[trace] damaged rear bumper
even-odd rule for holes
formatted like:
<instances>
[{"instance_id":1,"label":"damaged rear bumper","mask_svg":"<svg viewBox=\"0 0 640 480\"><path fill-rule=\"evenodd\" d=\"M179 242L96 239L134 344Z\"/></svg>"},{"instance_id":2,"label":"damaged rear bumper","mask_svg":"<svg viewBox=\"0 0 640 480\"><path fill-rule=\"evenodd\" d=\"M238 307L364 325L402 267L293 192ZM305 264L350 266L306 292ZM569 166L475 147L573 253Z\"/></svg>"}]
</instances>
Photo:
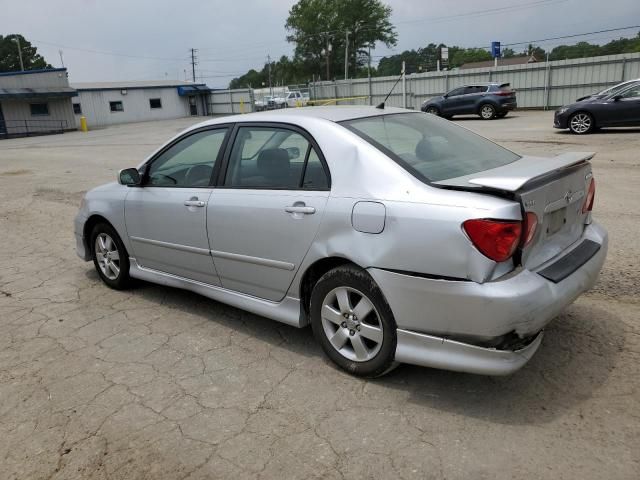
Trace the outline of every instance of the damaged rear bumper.
<instances>
[{"instance_id":1,"label":"damaged rear bumper","mask_svg":"<svg viewBox=\"0 0 640 480\"><path fill-rule=\"evenodd\" d=\"M435 368L485 375L501 376L511 374L525 365L535 353L540 346L543 336L543 332L538 333L531 342L523 348L513 351L482 347L439 337L398 329L397 334L398 345L396 351L395 360L399 362Z\"/></svg>"}]
</instances>

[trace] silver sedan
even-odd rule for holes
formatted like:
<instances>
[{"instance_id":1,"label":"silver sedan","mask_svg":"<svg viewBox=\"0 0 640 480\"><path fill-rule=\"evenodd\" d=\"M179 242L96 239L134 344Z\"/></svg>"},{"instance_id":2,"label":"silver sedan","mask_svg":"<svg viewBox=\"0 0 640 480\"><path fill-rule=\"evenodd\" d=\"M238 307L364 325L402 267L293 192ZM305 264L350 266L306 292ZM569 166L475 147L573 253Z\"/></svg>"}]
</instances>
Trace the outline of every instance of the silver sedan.
<instances>
[{"instance_id":1,"label":"silver sedan","mask_svg":"<svg viewBox=\"0 0 640 480\"><path fill-rule=\"evenodd\" d=\"M547 158L522 157L437 116L399 109L364 107L314 107L220 118L200 123L171 139L137 167L122 170L116 182L88 191L75 221L77 252L86 262L92 260L102 281L111 288L125 289L133 278L190 290L210 298L299 328L310 324L325 353L341 368L367 378L382 375L400 362L487 375L506 375L525 365L539 347L545 325L580 294L593 286L607 254L607 232L591 219L595 190L589 153L569 153Z\"/></svg>"}]
</instances>

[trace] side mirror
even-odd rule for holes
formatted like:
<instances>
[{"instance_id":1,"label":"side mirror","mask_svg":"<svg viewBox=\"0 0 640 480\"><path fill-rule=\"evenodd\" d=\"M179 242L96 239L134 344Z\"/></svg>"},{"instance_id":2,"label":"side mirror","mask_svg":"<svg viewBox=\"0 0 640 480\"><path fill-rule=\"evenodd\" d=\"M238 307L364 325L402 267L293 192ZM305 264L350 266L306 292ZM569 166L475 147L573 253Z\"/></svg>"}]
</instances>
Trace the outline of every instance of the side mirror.
<instances>
[{"instance_id":1,"label":"side mirror","mask_svg":"<svg viewBox=\"0 0 640 480\"><path fill-rule=\"evenodd\" d=\"M121 185L132 186L139 186L142 180L139 171L135 168L127 168L120 171L118 175L118 181Z\"/></svg>"},{"instance_id":2,"label":"side mirror","mask_svg":"<svg viewBox=\"0 0 640 480\"><path fill-rule=\"evenodd\" d=\"M618 95L620 94L613 96L613 101L616 102L622 99L623 97L623 95Z\"/></svg>"},{"instance_id":3,"label":"side mirror","mask_svg":"<svg viewBox=\"0 0 640 480\"><path fill-rule=\"evenodd\" d=\"M443 98L445 98L445 99L449 97L449 95L450 94L447 93L443 94Z\"/></svg>"}]
</instances>

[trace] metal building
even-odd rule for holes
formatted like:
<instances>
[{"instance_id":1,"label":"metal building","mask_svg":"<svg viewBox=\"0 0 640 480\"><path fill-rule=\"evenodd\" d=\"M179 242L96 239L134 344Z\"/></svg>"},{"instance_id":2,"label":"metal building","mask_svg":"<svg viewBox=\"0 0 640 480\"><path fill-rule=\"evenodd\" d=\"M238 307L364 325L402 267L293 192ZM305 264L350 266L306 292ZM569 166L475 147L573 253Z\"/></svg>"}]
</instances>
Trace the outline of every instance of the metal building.
<instances>
[{"instance_id":1,"label":"metal building","mask_svg":"<svg viewBox=\"0 0 640 480\"><path fill-rule=\"evenodd\" d=\"M76 130L76 125L72 105L71 98L77 96L77 92L69 86L66 68L34 70L0 73L0 138L56 132L60 133L66 130Z\"/></svg>"},{"instance_id":2,"label":"metal building","mask_svg":"<svg viewBox=\"0 0 640 480\"><path fill-rule=\"evenodd\" d=\"M75 83L71 85L78 91L78 98L73 100L73 109L78 127L81 114L85 116L89 129L116 124L175 118L208 114L208 96L211 91L206 85L173 80L161 81L138 81Z\"/></svg>"}]
</instances>

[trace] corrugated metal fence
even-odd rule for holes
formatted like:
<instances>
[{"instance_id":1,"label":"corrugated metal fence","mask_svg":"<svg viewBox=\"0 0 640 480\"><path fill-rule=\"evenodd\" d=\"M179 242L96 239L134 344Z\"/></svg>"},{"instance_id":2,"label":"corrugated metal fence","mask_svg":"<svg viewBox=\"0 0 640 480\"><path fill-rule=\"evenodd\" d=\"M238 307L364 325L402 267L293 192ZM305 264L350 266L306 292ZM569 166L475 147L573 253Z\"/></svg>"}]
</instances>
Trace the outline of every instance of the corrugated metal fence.
<instances>
[{"instance_id":1,"label":"corrugated metal fence","mask_svg":"<svg viewBox=\"0 0 640 480\"><path fill-rule=\"evenodd\" d=\"M214 90L209 94L208 105L208 115L222 115L242 113L248 113L253 111L254 103L254 99L253 90L249 89L237 89L233 90Z\"/></svg>"},{"instance_id":2,"label":"corrugated metal fence","mask_svg":"<svg viewBox=\"0 0 640 480\"><path fill-rule=\"evenodd\" d=\"M640 77L640 53L626 54L534 63L525 65L496 67L415 74L406 76L406 108L418 109L425 99L442 94L456 87L476 82L508 82L517 90L518 106L524 108L549 108L574 102L576 98L598 91L626 80ZM332 82L318 82L310 85L311 99L324 99L366 96L368 99L340 102L340 104L356 103L361 104L369 103L374 105L382 101L399 77L378 77L369 79L356 79ZM402 82L399 82L386 104L392 106L402 106Z\"/></svg>"}]
</instances>

